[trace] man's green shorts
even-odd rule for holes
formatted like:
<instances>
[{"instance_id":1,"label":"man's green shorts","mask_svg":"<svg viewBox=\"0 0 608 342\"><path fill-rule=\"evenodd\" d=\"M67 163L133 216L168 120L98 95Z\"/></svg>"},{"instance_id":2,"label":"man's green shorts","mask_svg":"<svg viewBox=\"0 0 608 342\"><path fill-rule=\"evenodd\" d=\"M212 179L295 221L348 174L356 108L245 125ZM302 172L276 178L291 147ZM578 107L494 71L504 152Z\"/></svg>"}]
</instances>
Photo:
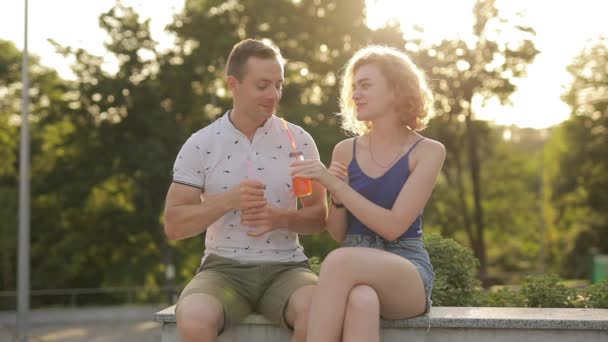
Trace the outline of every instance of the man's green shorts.
<instances>
[{"instance_id":1,"label":"man's green shorts","mask_svg":"<svg viewBox=\"0 0 608 342\"><path fill-rule=\"evenodd\" d=\"M284 311L293 292L301 287L318 283L317 275L311 270L308 261L292 262L241 263L235 260L209 254L197 271L197 273L184 289L181 294L177 304L187 296L193 293L202 293L210 295L216 298L223 304L225 319L225 327L236 324L253 312L259 313L271 321L290 328L284 319Z\"/></svg>"}]
</instances>

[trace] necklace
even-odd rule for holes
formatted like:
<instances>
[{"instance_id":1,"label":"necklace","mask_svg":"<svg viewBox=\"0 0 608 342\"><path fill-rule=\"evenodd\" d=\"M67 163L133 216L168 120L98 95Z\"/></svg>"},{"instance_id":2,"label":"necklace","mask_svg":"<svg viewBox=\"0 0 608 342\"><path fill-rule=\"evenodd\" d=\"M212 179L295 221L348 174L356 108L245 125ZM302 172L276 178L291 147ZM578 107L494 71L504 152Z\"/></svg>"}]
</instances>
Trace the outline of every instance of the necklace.
<instances>
[{"instance_id":1,"label":"necklace","mask_svg":"<svg viewBox=\"0 0 608 342\"><path fill-rule=\"evenodd\" d=\"M378 162L375 158L372 151L372 137L370 133L369 138L369 150L371 158L374 163L375 164L380 167L386 169L392 166L397 160L399 156L400 156L403 149L403 146L405 146L405 143L403 144L395 156L392 160L388 165L383 165Z\"/></svg>"}]
</instances>

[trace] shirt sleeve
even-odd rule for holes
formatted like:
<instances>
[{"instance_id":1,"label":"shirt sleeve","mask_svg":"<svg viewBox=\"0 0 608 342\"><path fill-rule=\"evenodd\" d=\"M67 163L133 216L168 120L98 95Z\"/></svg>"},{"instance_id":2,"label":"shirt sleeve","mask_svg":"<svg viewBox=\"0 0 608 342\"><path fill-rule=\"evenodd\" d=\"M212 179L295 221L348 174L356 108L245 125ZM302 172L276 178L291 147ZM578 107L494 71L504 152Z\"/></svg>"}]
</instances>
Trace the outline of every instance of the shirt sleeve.
<instances>
[{"instance_id":1,"label":"shirt sleeve","mask_svg":"<svg viewBox=\"0 0 608 342\"><path fill-rule=\"evenodd\" d=\"M197 144L194 134L186 142L182 147L175 161L173 171L173 182L190 186L195 187L200 189L204 189L205 177L204 168L200 144Z\"/></svg>"}]
</instances>

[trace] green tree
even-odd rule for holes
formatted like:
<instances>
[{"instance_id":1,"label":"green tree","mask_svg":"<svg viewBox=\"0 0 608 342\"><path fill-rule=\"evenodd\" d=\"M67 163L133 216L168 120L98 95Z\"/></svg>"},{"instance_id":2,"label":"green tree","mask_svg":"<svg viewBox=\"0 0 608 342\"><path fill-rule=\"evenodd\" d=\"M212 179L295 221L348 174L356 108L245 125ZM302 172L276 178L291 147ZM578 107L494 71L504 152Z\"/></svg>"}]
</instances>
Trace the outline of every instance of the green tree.
<instances>
[{"instance_id":1,"label":"green tree","mask_svg":"<svg viewBox=\"0 0 608 342\"><path fill-rule=\"evenodd\" d=\"M187 0L185 8L168 28L176 37L176 46L166 54L157 52L147 26L132 9L119 4L100 17L100 25L110 36L106 48L119 62L117 73L104 72L102 59L83 50L57 46L58 51L75 58L75 81L60 81L54 73L43 71L34 90L32 114L36 125L33 147L32 271L34 288L115 286L148 284L153 287L164 283L164 266L176 262L180 284L189 279L201 255L202 237L169 244L162 232L162 208L173 161L180 147L190 134L210 123L232 105L223 76L226 56L235 42L248 37L269 39L280 47L288 61L286 68L286 85L279 114L307 129L315 138L323 160L328 161L335 143L344 137L333 114L337 111L337 81L342 67L355 50L371 42L409 49L417 62L426 69L435 87L440 115L432 121L429 133L449 147L448 159L430 211L443 214L427 216L431 226L440 226L446 236L457 236L464 231L482 264L482 275L487 267L485 241L503 240L509 223L521 224L530 214L508 216L508 184L500 184L492 174L508 177L524 171L525 183L513 183L517 189L538 188L532 176L534 167L524 161L515 148L500 139L501 133L475 118L470 106L478 99L497 96L505 102L513 89L512 78L520 77L536 52L528 39L530 29L505 26L495 12L492 1L480 1L476 7L475 44L457 40L426 46L421 39L404 39L398 28L390 25L374 32L365 25L365 2L361 0L233 0ZM0 92L13 88L13 96L0 98L0 155L11 161L0 165L0 217L15 220L18 127L11 122L19 105L19 52L0 45ZM307 255L322 257L335 245L327 234L304 237ZM494 35L497 25L522 33L520 45L504 42ZM3 239L10 247L1 251L1 263L14 265L14 242ZM527 267L515 264L515 258L499 261L512 269ZM506 231L483 235L486 226ZM531 198L512 196L524 205ZM500 251L490 250L491 257L501 259ZM513 170L506 169L500 160L513 164Z\"/></svg>"},{"instance_id":2,"label":"green tree","mask_svg":"<svg viewBox=\"0 0 608 342\"><path fill-rule=\"evenodd\" d=\"M487 245L488 274L485 279L487 284L517 281L519 274L537 269L541 246L540 219L540 196L539 192L541 176L540 166L541 154L544 138L543 133L533 129L520 129L516 127L491 126L482 122L477 122L479 138L485 142L479 149L479 155L484 167L481 179L481 186L484 191L483 207L486 214L486 223L485 241ZM467 241L469 231L462 229L459 223L469 218L463 210L472 203L472 196L466 196L451 185L454 184L461 189L470 188L470 179L466 178L448 179L458 174L456 168L463 168L461 164L443 165L447 169L440 178L425 214L425 221L430 231L440 231L461 241ZM438 133L439 129L449 130L449 126L431 125L428 133L434 136L446 136Z\"/></svg>"},{"instance_id":3,"label":"green tree","mask_svg":"<svg viewBox=\"0 0 608 342\"><path fill-rule=\"evenodd\" d=\"M584 277L589 276L590 264L590 249L595 246L601 253L608 253L608 243L602 237L608 235L608 195L604 189L608 189L608 155L605 150L608 145L608 70L604 67L608 61L608 39L601 38L579 54L568 69L574 80L563 97L572 109L571 117L558 128L548 145L547 156L547 166L545 170L546 194L546 220L550 228L548 234L550 256L557 266L566 266L563 273L569 276Z\"/></svg>"},{"instance_id":4,"label":"green tree","mask_svg":"<svg viewBox=\"0 0 608 342\"><path fill-rule=\"evenodd\" d=\"M40 246L55 246L50 253L58 258L43 258L40 252L39 267L44 270L40 276L47 277L45 273L62 266L61 277L56 278L50 286L67 287L84 287L142 285L158 286L163 283L162 274L164 267L159 260L169 261L171 251L162 232L160 216L174 156L173 152L178 144L175 135L175 121L172 114L163 109L160 83L156 76L158 68L154 41L150 38L148 22L142 22L133 10L119 4L100 16L100 26L109 33L110 39L106 44L107 49L119 62L117 74L111 74L103 70L101 57L91 55L85 51L56 45L58 51L76 58L73 69L77 79L70 85L70 111L64 114L74 127L58 146L66 151L45 180L42 192L54 200L45 215L56 223L47 226L47 232L40 237ZM60 259L67 260L59 264L51 264Z\"/></svg>"},{"instance_id":5,"label":"green tree","mask_svg":"<svg viewBox=\"0 0 608 342\"><path fill-rule=\"evenodd\" d=\"M0 171L0 223L0 262L2 269L0 276L0 289L11 290L16 289L16 263L17 233L19 148L23 86L21 82L22 63L22 53L11 42L0 40L0 102ZM29 59L29 72L30 84L29 93L30 101L29 110L32 155L31 172L32 192L31 203L33 216L31 222L32 249L35 249L39 226L36 215L44 200L38 196L40 178L44 176L53 165L54 158L62 152L52 149L53 143L61 139L61 122L50 124L66 106L64 98L66 86L54 71L40 65L38 57L32 55ZM33 283L34 288L40 284Z\"/></svg>"},{"instance_id":6,"label":"green tree","mask_svg":"<svg viewBox=\"0 0 608 342\"><path fill-rule=\"evenodd\" d=\"M427 72L436 93L436 104L438 116L432 123L431 135L439 138L448 150L445 166L442 173L444 178L437 187L447 186L453 192L457 202L454 208L461 214L449 225L459 228L463 228L476 256L480 263L479 273L483 281L486 277L487 265L486 228L488 224L487 214L484 204L487 198L483 191L483 173L487 171L482 156L484 148L488 145L488 126L475 118L474 104L496 98L505 104L516 88L514 80L525 75L526 67L538 53L530 38L535 34L531 28L513 25L500 16L493 0L478 0L473 9L475 17L472 35L466 40L446 40L436 45L425 45L419 37L412 40L405 46ZM509 41L502 39L501 32L509 32L513 39Z\"/></svg>"},{"instance_id":7,"label":"green tree","mask_svg":"<svg viewBox=\"0 0 608 342\"><path fill-rule=\"evenodd\" d=\"M491 150L482 154L484 162L484 171L481 181L485 196L483 205L486 212L488 250L488 272L496 276L488 278L503 283L515 282L518 275L535 270L540 266L538 258L542 248L541 203L541 167L540 163L544 138L541 132L533 129L524 129L495 127L491 132L492 137L486 140L488 146L480 150ZM504 138L505 134L511 135L509 139Z\"/></svg>"},{"instance_id":8,"label":"green tree","mask_svg":"<svg viewBox=\"0 0 608 342\"><path fill-rule=\"evenodd\" d=\"M8 290L16 288L15 276L17 231L17 204L18 200L17 185L17 147L19 140L18 125L10 123L19 113L20 87L19 88L21 54L13 44L7 41L0 40L0 93L5 93L0 98L0 159L4 161L0 165L0 223L0 233L2 237L0 241L0 263L2 271L0 275L0 289Z\"/></svg>"}]
</instances>

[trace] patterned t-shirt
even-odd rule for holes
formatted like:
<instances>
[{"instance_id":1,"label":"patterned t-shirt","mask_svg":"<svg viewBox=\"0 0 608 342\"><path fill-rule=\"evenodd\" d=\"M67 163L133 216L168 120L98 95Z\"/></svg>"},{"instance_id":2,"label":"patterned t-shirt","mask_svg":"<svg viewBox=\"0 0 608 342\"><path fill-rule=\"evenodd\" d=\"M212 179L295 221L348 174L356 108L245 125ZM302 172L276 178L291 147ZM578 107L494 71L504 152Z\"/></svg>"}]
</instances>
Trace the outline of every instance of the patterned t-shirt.
<instances>
[{"instance_id":1,"label":"patterned t-shirt","mask_svg":"<svg viewBox=\"0 0 608 342\"><path fill-rule=\"evenodd\" d=\"M280 119L273 115L262 127L258 128L252 142L233 125L228 112L211 124L193 134L182 147L174 164L173 181L201 189L203 194L215 194L227 191L249 177L259 180L266 185L265 194L268 203L276 207L297 209L297 201L292 188L292 181L289 173L290 153L292 149L289 137ZM298 235L285 228L276 229L260 237L252 237L246 234L256 228L244 226L240 223L240 211L236 210L227 213L207 228L205 240L205 255L212 254L237 260L241 262L303 261L307 259L299 242ZM299 149L306 159L319 159L318 150L310 134L297 125L287 123Z\"/></svg>"}]
</instances>

